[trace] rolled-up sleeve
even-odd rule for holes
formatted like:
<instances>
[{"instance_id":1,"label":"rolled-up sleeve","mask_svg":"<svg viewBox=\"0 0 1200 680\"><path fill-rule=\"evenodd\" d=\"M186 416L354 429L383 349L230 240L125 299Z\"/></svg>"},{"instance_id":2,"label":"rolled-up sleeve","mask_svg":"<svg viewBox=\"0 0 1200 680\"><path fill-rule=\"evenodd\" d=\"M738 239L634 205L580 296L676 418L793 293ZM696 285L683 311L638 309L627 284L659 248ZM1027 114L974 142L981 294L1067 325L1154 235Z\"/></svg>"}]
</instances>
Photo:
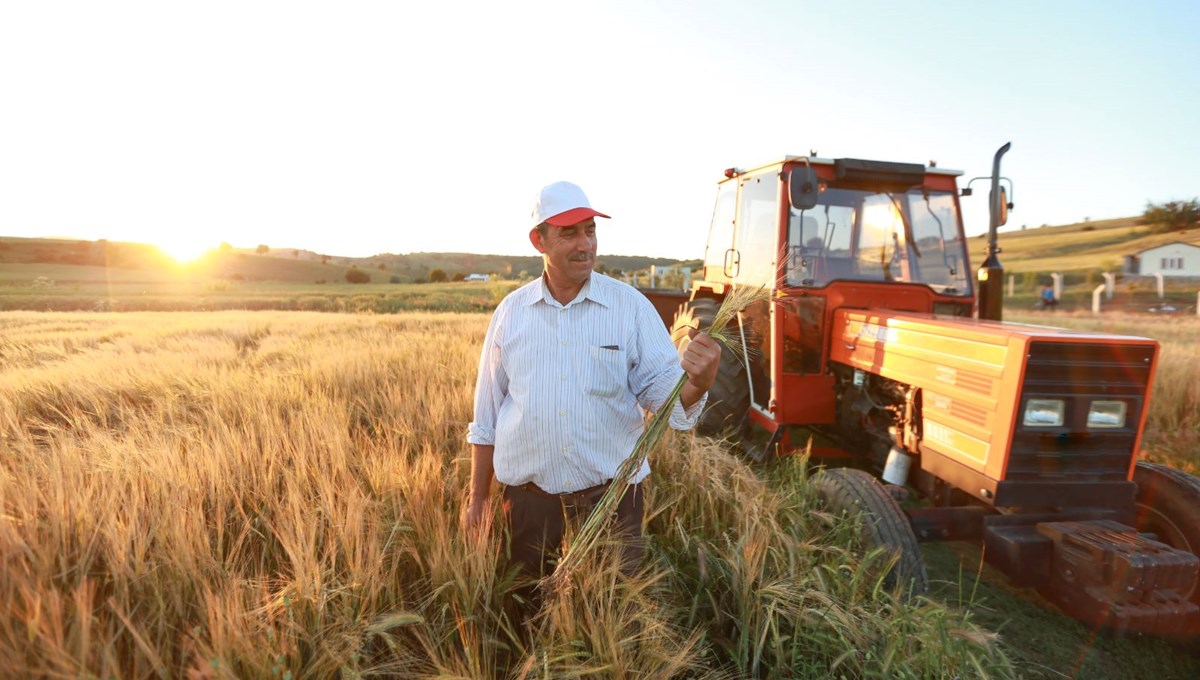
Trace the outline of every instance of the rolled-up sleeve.
<instances>
[{"instance_id":1,"label":"rolled-up sleeve","mask_svg":"<svg viewBox=\"0 0 1200 680\"><path fill-rule=\"evenodd\" d=\"M677 402L672 411L669 422L672 428L678 430L690 430L697 424L698 418L707 402L708 396L707 391L697 402L690 407L685 409L681 402Z\"/></svg>"},{"instance_id":2,"label":"rolled-up sleeve","mask_svg":"<svg viewBox=\"0 0 1200 680\"><path fill-rule=\"evenodd\" d=\"M641 406L648 411L657 411L665 402L684 373L680 363L679 355L662 321L648 300L641 300L638 306L637 337L633 345L637 350L634 359L636 363L630 377L631 387ZM669 417L669 425L675 430L689 430L694 427L707 400L707 393L696 403L685 409L680 401L676 401Z\"/></svg>"},{"instance_id":3,"label":"rolled-up sleeve","mask_svg":"<svg viewBox=\"0 0 1200 680\"><path fill-rule=\"evenodd\" d=\"M483 345L480 358L475 392L474 417L468 426L467 440L469 444L488 445L495 445L496 420L508 390L508 377L502 361L502 328L507 306L502 303L493 314Z\"/></svg>"}]
</instances>

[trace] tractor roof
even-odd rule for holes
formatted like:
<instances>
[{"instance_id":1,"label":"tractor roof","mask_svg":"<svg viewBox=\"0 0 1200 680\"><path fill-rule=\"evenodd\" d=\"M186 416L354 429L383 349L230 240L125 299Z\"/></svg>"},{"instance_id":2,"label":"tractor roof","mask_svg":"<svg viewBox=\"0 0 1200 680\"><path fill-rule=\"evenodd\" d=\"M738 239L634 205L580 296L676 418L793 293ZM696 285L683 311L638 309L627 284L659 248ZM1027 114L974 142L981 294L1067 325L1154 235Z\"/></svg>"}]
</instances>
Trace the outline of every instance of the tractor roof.
<instances>
[{"instance_id":1,"label":"tractor roof","mask_svg":"<svg viewBox=\"0 0 1200 680\"><path fill-rule=\"evenodd\" d=\"M744 169L739 169L738 174L745 174L775 166L779 166L788 162L802 161L807 160L810 164L825 165L833 165L837 159L806 156L786 155L782 159L749 167ZM944 175L957 177L963 175L963 171L936 167L924 166L926 173Z\"/></svg>"}]
</instances>

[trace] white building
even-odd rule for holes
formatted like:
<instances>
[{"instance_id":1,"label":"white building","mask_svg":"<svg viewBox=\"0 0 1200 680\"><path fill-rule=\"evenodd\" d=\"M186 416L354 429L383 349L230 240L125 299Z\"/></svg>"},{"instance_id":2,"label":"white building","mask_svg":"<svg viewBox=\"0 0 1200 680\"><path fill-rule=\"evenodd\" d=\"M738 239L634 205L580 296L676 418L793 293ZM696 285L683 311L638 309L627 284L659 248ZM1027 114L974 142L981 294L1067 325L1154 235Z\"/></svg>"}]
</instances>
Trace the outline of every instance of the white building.
<instances>
[{"instance_id":1,"label":"white building","mask_svg":"<svg viewBox=\"0 0 1200 680\"><path fill-rule=\"evenodd\" d=\"M468 275L464 278L464 281L480 281L485 282L489 280L489 275L485 274L472 273Z\"/></svg>"},{"instance_id":2,"label":"white building","mask_svg":"<svg viewBox=\"0 0 1200 680\"><path fill-rule=\"evenodd\" d=\"M1159 273L1165 276L1200 277L1200 246L1177 241L1143 250L1125 257L1125 274L1151 275Z\"/></svg>"}]
</instances>

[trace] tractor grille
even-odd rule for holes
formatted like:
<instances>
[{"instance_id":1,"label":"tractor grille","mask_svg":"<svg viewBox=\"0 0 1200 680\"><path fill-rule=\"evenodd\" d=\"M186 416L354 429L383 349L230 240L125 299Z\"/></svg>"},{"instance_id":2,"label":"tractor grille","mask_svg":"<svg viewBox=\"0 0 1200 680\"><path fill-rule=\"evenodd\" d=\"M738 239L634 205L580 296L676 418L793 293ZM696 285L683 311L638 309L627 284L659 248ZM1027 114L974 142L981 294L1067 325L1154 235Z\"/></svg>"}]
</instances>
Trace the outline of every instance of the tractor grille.
<instances>
[{"instance_id":1,"label":"tractor grille","mask_svg":"<svg viewBox=\"0 0 1200 680\"><path fill-rule=\"evenodd\" d=\"M1141 345L1088 344L1036 342L1031 344L1016 430L1006 476L1006 480L1075 481L1126 481L1150 378L1154 347ZM1026 400L1031 399L1062 399L1065 404L1064 423L1054 427L1029 427L1022 423ZM1127 403L1125 427L1111 429L1087 428L1087 414L1093 400L1118 400Z\"/></svg>"}]
</instances>

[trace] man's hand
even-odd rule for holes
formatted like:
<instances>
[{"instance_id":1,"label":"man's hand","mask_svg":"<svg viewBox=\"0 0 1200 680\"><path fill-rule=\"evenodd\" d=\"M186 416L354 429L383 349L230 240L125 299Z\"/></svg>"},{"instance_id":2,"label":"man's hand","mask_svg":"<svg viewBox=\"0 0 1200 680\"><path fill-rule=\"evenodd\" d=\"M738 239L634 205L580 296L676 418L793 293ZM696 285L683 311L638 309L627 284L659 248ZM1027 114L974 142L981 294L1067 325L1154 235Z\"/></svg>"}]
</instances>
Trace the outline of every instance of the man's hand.
<instances>
[{"instance_id":1,"label":"man's hand","mask_svg":"<svg viewBox=\"0 0 1200 680\"><path fill-rule=\"evenodd\" d=\"M492 517L487 499L479 500L472 499L464 508L462 519L463 529L468 536L477 540L484 538L489 534Z\"/></svg>"},{"instance_id":2,"label":"man's hand","mask_svg":"<svg viewBox=\"0 0 1200 680\"><path fill-rule=\"evenodd\" d=\"M688 376L690 385L700 394L708 391L716 379L721 355L721 345L708 335L695 329L690 329L689 334L690 341L686 347L681 358L681 366Z\"/></svg>"}]
</instances>

